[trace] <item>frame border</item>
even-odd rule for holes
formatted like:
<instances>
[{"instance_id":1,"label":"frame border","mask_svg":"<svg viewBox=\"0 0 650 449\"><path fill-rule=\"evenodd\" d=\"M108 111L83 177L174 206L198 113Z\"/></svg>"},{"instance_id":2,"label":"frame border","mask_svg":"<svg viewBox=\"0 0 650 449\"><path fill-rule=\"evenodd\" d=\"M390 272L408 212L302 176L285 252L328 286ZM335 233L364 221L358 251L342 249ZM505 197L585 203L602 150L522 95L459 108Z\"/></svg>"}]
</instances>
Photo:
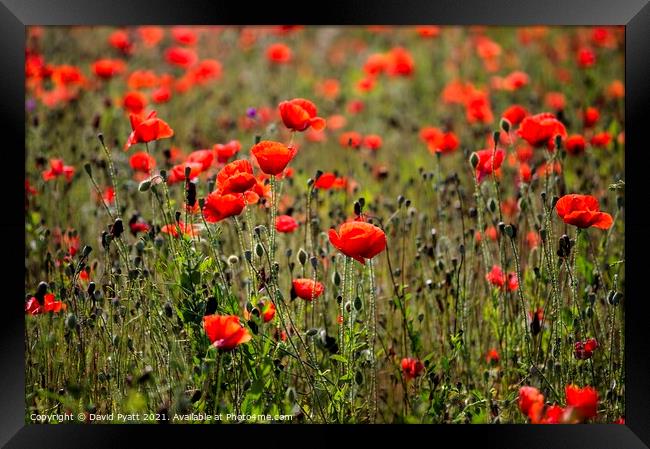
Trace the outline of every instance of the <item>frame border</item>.
<instances>
[{"instance_id":1,"label":"frame border","mask_svg":"<svg viewBox=\"0 0 650 449\"><path fill-rule=\"evenodd\" d=\"M20 254L20 239L10 237L25 232L18 211L25 207L14 190L24 179L24 157L18 149L24 148L24 41L26 25L64 25L207 24L262 24L295 23L314 25L388 24L403 25L434 23L450 25L625 25L626 149L625 161L627 202L635 206L626 211L625 236L626 266L625 334L626 408L626 425L591 424L586 426L534 426L512 425L486 426L408 426L403 434L410 440L421 436L424 441L443 436L466 445L468 437L484 444L492 437L500 447L521 447L524 440L526 448L573 447L607 448L612 447L641 448L650 446L650 383L647 378L650 371L650 345L647 334L648 302L643 296L645 270L643 257L650 253L650 239L644 233L650 226L641 206L645 192L644 177L649 157L645 147L644 119L650 116L650 91L647 86L650 75L650 4L647 0L627 0L616 2L601 0L553 0L516 2L509 0L492 0L488 6L480 0L440 0L433 2L375 0L372 10L368 4L352 0L339 4L318 4L321 8L317 15L309 15L305 2L255 5L253 9L247 4L233 5L204 0L183 3L178 1L111 0L109 10L102 0L59 0L55 3L38 0L0 0L0 54L4 55L0 70L0 120L5 153L14 163L5 164L5 176L1 177L6 212L0 214L0 235L6 235L5 244L16 245L16 254ZM0 443L9 447L30 447L47 442L49 447L111 447L144 437L151 442L187 442L187 426L156 427L137 425L103 426L40 426L24 424L24 315L19 298L24 295L23 266L9 262L3 271L4 285L10 287L8 305L1 317L0 333L2 342L0 382L3 394L0 404ZM325 441L334 427L340 442L353 435L379 439L394 434L393 425L310 425L292 429L305 434L308 444ZM224 436L251 441L259 428L265 442L283 440L287 427L247 425L245 433L234 426L202 427L201 434L219 442ZM12 257L13 248L5 250Z\"/></svg>"}]
</instances>

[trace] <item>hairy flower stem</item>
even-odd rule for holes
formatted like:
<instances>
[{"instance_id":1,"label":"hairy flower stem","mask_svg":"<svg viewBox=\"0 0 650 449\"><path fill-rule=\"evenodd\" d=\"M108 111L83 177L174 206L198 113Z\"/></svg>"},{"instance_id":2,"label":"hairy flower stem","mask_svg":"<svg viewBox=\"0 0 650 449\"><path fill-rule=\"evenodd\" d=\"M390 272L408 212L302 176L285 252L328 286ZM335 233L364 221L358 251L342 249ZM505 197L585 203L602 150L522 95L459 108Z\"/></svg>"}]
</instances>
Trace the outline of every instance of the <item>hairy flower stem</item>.
<instances>
[{"instance_id":1,"label":"hairy flower stem","mask_svg":"<svg viewBox=\"0 0 650 449\"><path fill-rule=\"evenodd\" d=\"M370 359L371 384L370 387L371 392L370 403L370 423L374 424L376 420L377 410L378 395L376 377L376 356L375 352L376 332L377 319L376 304L374 264L372 259L368 259L368 264L370 279L369 311L370 317L370 333L369 337Z\"/></svg>"}]
</instances>

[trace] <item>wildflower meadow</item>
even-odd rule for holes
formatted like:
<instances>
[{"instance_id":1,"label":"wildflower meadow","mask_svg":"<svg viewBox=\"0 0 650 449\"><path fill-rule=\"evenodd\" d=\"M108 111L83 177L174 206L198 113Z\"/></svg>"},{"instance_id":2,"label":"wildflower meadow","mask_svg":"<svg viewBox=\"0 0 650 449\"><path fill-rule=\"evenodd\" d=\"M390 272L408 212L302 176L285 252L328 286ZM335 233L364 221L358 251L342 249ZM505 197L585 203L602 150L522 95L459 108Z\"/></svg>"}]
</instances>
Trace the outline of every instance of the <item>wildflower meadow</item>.
<instances>
[{"instance_id":1,"label":"wildflower meadow","mask_svg":"<svg viewBox=\"0 0 650 449\"><path fill-rule=\"evenodd\" d=\"M624 423L625 184L624 31L622 27L508 27L390 26L327 27L255 26L27 27L25 69L25 346L26 422L124 422L210 423L217 422L356 423Z\"/></svg>"}]
</instances>

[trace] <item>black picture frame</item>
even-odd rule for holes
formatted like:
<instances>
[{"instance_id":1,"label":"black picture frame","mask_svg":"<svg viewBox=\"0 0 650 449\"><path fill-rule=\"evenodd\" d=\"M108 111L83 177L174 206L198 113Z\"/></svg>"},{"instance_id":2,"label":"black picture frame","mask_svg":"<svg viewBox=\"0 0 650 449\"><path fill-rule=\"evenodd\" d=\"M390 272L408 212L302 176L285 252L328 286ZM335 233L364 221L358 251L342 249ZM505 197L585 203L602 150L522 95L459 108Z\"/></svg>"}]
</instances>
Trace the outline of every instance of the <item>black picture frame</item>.
<instances>
[{"instance_id":1,"label":"black picture frame","mask_svg":"<svg viewBox=\"0 0 650 449\"><path fill-rule=\"evenodd\" d=\"M2 204L0 211L0 234L3 248L2 291L5 297L0 324L2 369L0 373L0 443L9 447L129 447L136 438L146 445L195 443L197 434L212 444L223 444L225 437L235 438L242 444L305 444L347 442L360 436L369 442L396 436L408 444L454 441L456 445L480 444L502 448L588 447L593 448L641 448L650 445L650 347L648 335L648 301L645 288L646 266L643 260L650 252L650 219L646 218L648 151L648 119L650 115L650 7L647 0L532 0L522 1L440 0L428 2L414 0L362 2L268 2L261 4L211 1L75 0L0 0L0 121L3 151ZM99 426L77 425L62 426L26 425L24 421L24 313L19 297L24 296L23 269L18 259L21 252L19 235L25 231L20 211L24 209L23 198L15 193L23 179L24 149L24 59L25 25L239 24L280 24L396 24L497 25L625 25L626 149L626 279L625 342L626 400L625 425L530 426L522 425L470 426L410 426L396 430L393 426L248 426L244 429L233 426L145 426L137 425ZM296 439L291 435L295 429L303 438Z\"/></svg>"}]
</instances>

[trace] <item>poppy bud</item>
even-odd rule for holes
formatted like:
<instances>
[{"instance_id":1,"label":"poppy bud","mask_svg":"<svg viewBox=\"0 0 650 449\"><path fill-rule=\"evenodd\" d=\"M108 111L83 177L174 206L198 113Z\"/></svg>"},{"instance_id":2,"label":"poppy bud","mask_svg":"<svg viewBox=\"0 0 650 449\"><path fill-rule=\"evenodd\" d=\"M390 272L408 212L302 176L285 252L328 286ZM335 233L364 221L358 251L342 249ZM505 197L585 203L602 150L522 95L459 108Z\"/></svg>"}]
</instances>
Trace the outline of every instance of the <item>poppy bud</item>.
<instances>
[{"instance_id":1,"label":"poppy bud","mask_svg":"<svg viewBox=\"0 0 650 449\"><path fill-rule=\"evenodd\" d=\"M266 233L266 227L263 225L259 225L254 228L254 231L257 236L261 236L265 231Z\"/></svg>"},{"instance_id":2,"label":"poppy bud","mask_svg":"<svg viewBox=\"0 0 650 449\"><path fill-rule=\"evenodd\" d=\"M82 253L82 258L86 258L92 251L92 247L91 247L87 245L86 244L83 248Z\"/></svg>"},{"instance_id":3,"label":"poppy bud","mask_svg":"<svg viewBox=\"0 0 650 449\"><path fill-rule=\"evenodd\" d=\"M547 235L547 230L545 228L541 228L539 232L541 238L545 243Z\"/></svg>"},{"instance_id":4,"label":"poppy bud","mask_svg":"<svg viewBox=\"0 0 650 449\"><path fill-rule=\"evenodd\" d=\"M344 308L346 312L350 312L351 310L351 304L349 300L347 303L346 301Z\"/></svg>"},{"instance_id":5,"label":"poppy bud","mask_svg":"<svg viewBox=\"0 0 650 449\"><path fill-rule=\"evenodd\" d=\"M555 208L556 203L559 201L559 197L555 196L552 199L551 205L551 209Z\"/></svg>"},{"instance_id":6,"label":"poppy bud","mask_svg":"<svg viewBox=\"0 0 650 449\"><path fill-rule=\"evenodd\" d=\"M121 219L122 218L117 218L114 223L111 227L111 235L116 238L120 237L124 230L123 223Z\"/></svg>"},{"instance_id":7,"label":"poppy bud","mask_svg":"<svg viewBox=\"0 0 650 449\"><path fill-rule=\"evenodd\" d=\"M512 239L516 238L516 233L517 235L516 227L513 225L512 224L505 226L504 230L506 235Z\"/></svg>"},{"instance_id":8,"label":"poppy bud","mask_svg":"<svg viewBox=\"0 0 650 449\"><path fill-rule=\"evenodd\" d=\"M510 130L510 122L506 119L502 118L500 122L500 126L507 134Z\"/></svg>"},{"instance_id":9,"label":"poppy bud","mask_svg":"<svg viewBox=\"0 0 650 449\"><path fill-rule=\"evenodd\" d=\"M476 168L478 165L480 159L477 153L475 152L473 152L470 156L469 162L473 169L477 169Z\"/></svg>"},{"instance_id":10,"label":"poppy bud","mask_svg":"<svg viewBox=\"0 0 650 449\"><path fill-rule=\"evenodd\" d=\"M264 253L264 251L263 247L261 243L257 243L255 247L255 252L258 257L262 257Z\"/></svg>"},{"instance_id":11,"label":"poppy bud","mask_svg":"<svg viewBox=\"0 0 650 449\"><path fill-rule=\"evenodd\" d=\"M488 203L488 207L491 213L492 211L492 213L496 212L497 208L497 203L495 199L493 198L489 198Z\"/></svg>"},{"instance_id":12,"label":"poppy bud","mask_svg":"<svg viewBox=\"0 0 650 449\"><path fill-rule=\"evenodd\" d=\"M94 293L96 289L96 285L95 283L91 281L88 286L87 292L89 296L92 296Z\"/></svg>"},{"instance_id":13,"label":"poppy bud","mask_svg":"<svg viewBox=\"0 0 650 449\"><path fill-rule=\"evenodd\" d=\"M319 169L318 171L317 169L315 176L314 175L314 180L316 181L323 175L323 171Z\"/></svg>"},{"instance_id":14,"label":"poppy bud","mask_svg":"<svg viewBox=\"0 0 650 449\"><path fill-rule=\"evenodd\" d=\"M97 138L98 138L102 146L105 147L104 135L101 132L97 134Z\"/></svg>"},{"instance_id":15,"label":"poppy bud","mask_svg":"<svg viewBox=\"0 0 650 449\"><path fill-rule=\"evenodd\" d=\"M548 194L544 191L542 191L541 194L540 193L543 202L546 203L547 195Z\"/></svg>"},{"instance_id":16,"label":"poppy bud","mask_svg":"<svg viewBox=\"0 0 650 449\"><path fill-rule=\"evenodd\" d=\"M65 323L66 327L71 330L75 329L77 324L77 320L76 316L72 313L70 313L66 318Z\"/></svg>"},{"instance_id":17,"label":"poppy bud","mask_svg":"<svg viewBox=\"0 0 650 449\"><path fill-rule=\"evenodd\" d=\"M506 226L504 222L500 222L496 225L498 226L500 232L504 232Z\"/></svg>"},{"instance_id":18,"label":"poppy bud","mask_svg":"<svg viewBox=\"0 0 650 449\"><path fill-rule=\"evenodd\" d=\"M244 253L245 260L250 263L252 260L252 252L250 250L246 250Z\"/></svg>"},{"instance_id":19,"label":"poppy bud","mask_svg":"<svg viewBox=\"0 0 650 449\"><path fill-rule=\"evenodd\" d=\"M401 207L405 199L403 195L399 195L397 199L398 205L400 207Z\"/></svg>"},{"instance_id":20,"label":"poppy bud","mask_svg":"<svg viewBox=\"0 0 650 449\"><path fill-rule=\"evenodd\" d=\"M239 258L235 255L230 255L228 258L228 264L232 266L237 265L239 262Z\"/></svg>"},{"instance_id":21,"label":"poppy bud","mask_svg":"<svg viewBox=\"0 0 650 449\"><path fill-rule=\"evenodd\" d=\"M354 212L357 216L361 215L362 209L360 204L357 200L354 204Z\"/></svg>"},{"instance_id":22,"label":"poppy bud","mask_svg":"<svg viewBox=\"0 0 650 449\"><path fill-rule=\"evenodd\" d=\"M167 171L163 169L164 170L160 170L160 173L159 173L164 182L167 182Z\"/></svg>"},{"instance_id":23,"label":"poppy bud","mask_svg":"<svg viewBox=\"0 0 650 449\"><path fill-rule=\"evenodd\" d=\"M36 292L34 296L41 301L43 301L44 297L44 296L47 292L49 285L45 282L40 282L37 288Z\"/></svg>"},{"instance_id":24,"label":"poppy bud","mask_svg":"<svg viewBox=\"0 0 650 449\"><path fill-rule=\"evenodd\" d=\"M332 281L334 285L338 287L339 286L341 282L341 277L340 275L336 270L333 274Z\"/></svg>"},{"instance_id":25,"label":"poppy bud","mask_svg":"<svg viewBox=\"0 0 650 449\"><path fill-rule=\"evenodd\" d=\"M562 138L558 133L555 138L555 147L560 150L562 142Z\"/></svg>"},{"instance_id":26,"label":"poppy bud","mask_svg":"<svg viewBox=\"0 0 650 449\"><path fill-rule=\"evenodd\" d=\"M307 258L307 253L301 248L298 252L298 260L302 266L304 266L306 262Z\"/></svg>"},{"instance_id":27,"label":"poppy bud","mask_svg":"<svg viewBox=\"0 0 650 449\"><path fill-rule=\"evenodd\" d=\"M499 131L495 131L493 134L494 147L496 148L497 145L500 139L500 133Z\"/></svg>"},{"instance_id":28,"label":"poppy bud","mask_svg":"<svg viewBox=\"0 0 650 449\"><path fill-rule=\"evenodd\" d=\"M84 165L84 169L89 176L92 177L92 167L90 163L88 162L87 161Z\"/></svg>"},{"instance_id":29,"label":"poppy bud","mask_svg":"<svg viewBox=\"0 0 650 449\"><path fill-rule=\"evenodd\" d=\"M261 140L261 136L259 135L255 135L254 140L256 146Z\"/></svg>"},{"instance_id":30,"label":"poppy bud","mask_svg":"<svg viewBox=\"0 0 650 449\"><path fill-rule=\"evenodd\" d=\"M193 207L196 203L196 185L197 184L189 182L188 185L186 197L186 201L188 205L188 206Z\"/></svg>"},{"instance_id":31,"label":"poppy bud","mask_svg":"<svg viewBox=\"0 0 650 449\"><path fill-rule=\"evenodd\" d=\"M314 270L316 270L318 265L318 259L314 256L313 255L310 259L310 263L312 266Z\"/></svg>"},{"instance_id":32,"label":"poppy bud","mask_svg":"<svg viewBox=\"0 0 650 449\"><path fill-rule=\"evenodd\" d=\"M355 299L353 304L355 311L359 312L360 311L361 311L363 306L361 298L357 296Z\"/></svg>"},{"instance_id":33,"label":"poppy bud","mask_svg":"<svg viewBox=\"0 0 650 449\"><path fill-rule=\"evenodd\" d=\"M139 184L138 189L141 192L145 192L149 190L151 186L151 180L149 179L145 179Z\"/></svg>"},{"instance_id":34,"label":"poppy bud","mask_svg":"<svg viewBox=\"0 0 650 449\"><path fill-rule=\"evenodd\" d=\"M466 254L465 253L465 248L464 244L460 244L459 249L459 253L462 255Z\"/></svg>"}]
</instances>

